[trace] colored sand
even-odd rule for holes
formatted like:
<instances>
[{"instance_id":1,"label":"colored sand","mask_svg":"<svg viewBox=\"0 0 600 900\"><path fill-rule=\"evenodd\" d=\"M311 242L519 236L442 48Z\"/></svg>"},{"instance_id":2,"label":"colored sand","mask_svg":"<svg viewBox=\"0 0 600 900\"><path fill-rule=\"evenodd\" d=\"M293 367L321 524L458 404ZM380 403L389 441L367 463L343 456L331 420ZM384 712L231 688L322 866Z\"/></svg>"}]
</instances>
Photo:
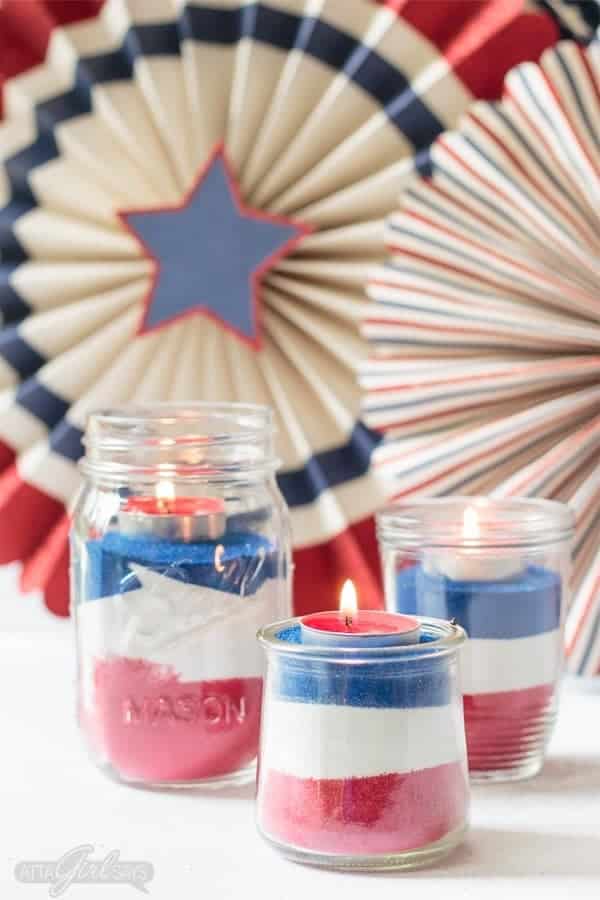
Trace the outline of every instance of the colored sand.
<instances>
[{"instance_id":1,"label":"colored sand","mask_svg":"<svg viewBox=\"0 0 600 900\"><path fill-rule=\"evenodd\" d=\"M141 660L114 657L95 661L95 697L93 712L87 712L86 727L98 753L108 758L121 777L130 780L157 782L182 782L216 777L240 770L254 761L258 750L262 681L259 677L190 682L181 681L171 668Z\"/></svg>"}]
</instances>

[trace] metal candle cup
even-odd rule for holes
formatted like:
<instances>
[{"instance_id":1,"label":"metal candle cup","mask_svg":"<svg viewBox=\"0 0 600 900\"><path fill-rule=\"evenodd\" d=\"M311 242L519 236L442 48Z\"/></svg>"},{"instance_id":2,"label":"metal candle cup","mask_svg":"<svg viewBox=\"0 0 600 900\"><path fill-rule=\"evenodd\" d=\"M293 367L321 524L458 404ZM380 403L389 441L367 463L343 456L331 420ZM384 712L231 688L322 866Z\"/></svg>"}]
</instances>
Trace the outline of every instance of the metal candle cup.
<instances>
[{"instance_id":1,"label":"metal candle cup","mask_svg":"<svg viewBox=\"0 0 600 900\"><path fill-rule=\"evenodd\" d=\"M225 533L226 527L225 503L221 498L199 497L184 497L162 496L159 492L156 496L129 497L119 515L119 530L121 534L131 536L146 536L169 541L180 541L188 543L206 540L217 540Z\"/></svg>"},{"instance_id":2,"label":"metal candle cup","mask_svg":"<svg viewBox=\"0 0 600 900\"><path fill-rule=\"evenodd\" d=\"M417 620L411 617L375 610L361 610L349 615L341 611L329 611L306 616L301 619L303 642L310 645L348 647L351 648L396 646L419 642L420 626Z\"/></svg>"},{"instance_id":3,"label":"metal candle cup","mask_svg":"<svg viewBox=\"0 0 600 900\"><path fill-rule=\"evenodd\" d=\"M382 647L418 643L420 635L420 626L418 621L414 618L378 610L359 610L356 590L352 581L347 580L342 589L340 600L340 610L327 611L306 615L300 619L303 643L309 645L350 648Z\"/></svg>"}]
</instances>

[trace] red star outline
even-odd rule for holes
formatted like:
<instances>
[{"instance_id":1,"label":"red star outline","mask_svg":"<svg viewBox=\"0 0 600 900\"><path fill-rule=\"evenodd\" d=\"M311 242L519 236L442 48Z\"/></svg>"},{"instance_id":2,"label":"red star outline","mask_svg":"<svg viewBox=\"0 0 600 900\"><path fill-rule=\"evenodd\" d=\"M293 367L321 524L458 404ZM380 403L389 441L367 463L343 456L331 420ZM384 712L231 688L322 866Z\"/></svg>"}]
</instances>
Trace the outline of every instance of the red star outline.
<instances>
[{"instance_id":1,"label":"red star outline","mask_svg":"<svg viewBox=\"0 0 600 900\"><path fill-rule=\"evenodd\" d=\"M149 286L143 298L143 311L136 337L163 329L189 316L204 315L257 351L262 350L262 277L282 259L290 255L303 239L313 233L314 227L293 218L265 212L244 203L235 173L226 153L224 142L218 142L180 202L151 207L129 208L117 211L117 216L125 230L136 240L146 258L152 263L152 272ZM228 185L241 216L257 220L294 227L299 232L266 258L251 274L252 302L251 316L256 337L250 337L233 326L200 302L189 309L157 325L146 327L151 304L160 273L161 262L125 218L134 214L149 214L181 210L187 206L219 155L222 159Z\"/></svg>"}]
</instances>

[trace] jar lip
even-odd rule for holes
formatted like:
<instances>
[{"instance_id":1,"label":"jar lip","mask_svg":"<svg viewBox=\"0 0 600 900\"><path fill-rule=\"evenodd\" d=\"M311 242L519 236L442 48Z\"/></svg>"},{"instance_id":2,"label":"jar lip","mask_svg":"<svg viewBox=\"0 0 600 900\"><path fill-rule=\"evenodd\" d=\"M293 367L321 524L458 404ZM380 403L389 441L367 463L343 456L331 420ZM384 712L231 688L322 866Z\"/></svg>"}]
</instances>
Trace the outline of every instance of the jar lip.
<instances>
[{"instance_id":1,"label":"jar lip","mask_svg":"<svg viewBox=\"0 0 600 900\"><path fill-rule=\"evenodd\" d=\"M552 543L572 540L575 525L574 514L566 504L556 501L538 498L500 498L480 496L454 496L401 501L391 504L377 514L377 532L381 543L388 547L417 547L425 545L451 547L511 547ZM476 522L476 530L467 533L465 515L466 509L472 509Z\"/></svg>"},{"instance_id":2,"label":"jar lip","mask_svg":"<svg viewBox=\"0 0 600 900\"><path fill-rule=\"evenodd\" d=\"M84 473L116 483L124 479L153 480L226 480L275 471L280 464L274 450L275 423L272 408L262 405L241 403L209 402L174 403L172 402L135 404L95 410L90 413L83 442L86 452L80 464Z\"/></svg>"},{"instance_id":3,"label":"jar lip","mask_svg":"<svg viewBox=\"0 0 600 900\"><path fill-rule=\"evenodd\" d=\"M272 435L276 431L272 408L259 404L198 401L190 402L166 402L142 403L105 408L92 411L88 416L83 443L87 446L99 442L104 446L143 443L152 439L144 428L173 425L188 422L191 426L203 424L202 431L195 435L177 436L165 434L160 441L185 442L195 439L211 445L235 442L250 442ZM125 434L121 429L128 428L132 429ZM212 423L212 430L207 430L208 423Z\"/></svg>"},{"instance_id":4,"label":"jar lip","mask_svg":"<svg viewBox=\"0 0 600 900\"><path fill-rule=\"evenodd\" d=\"M274 623L260 629L257 633L258 642L268 651L274 651L282 655L304 659L327 660L334 662L375 664L380 663L388 663L392 660L412 660L416 662L427 658L443 656L454 652L466 641L466 634L463 628L457 624L440 619L415 615L414 618L420 623L422 632L429 636L431 640L421 643L386 646L358 647L342 647L327 645L291 643L278 637L280 632L302 624L302 617L296 617Z\"/></svg>"}]
</instances>

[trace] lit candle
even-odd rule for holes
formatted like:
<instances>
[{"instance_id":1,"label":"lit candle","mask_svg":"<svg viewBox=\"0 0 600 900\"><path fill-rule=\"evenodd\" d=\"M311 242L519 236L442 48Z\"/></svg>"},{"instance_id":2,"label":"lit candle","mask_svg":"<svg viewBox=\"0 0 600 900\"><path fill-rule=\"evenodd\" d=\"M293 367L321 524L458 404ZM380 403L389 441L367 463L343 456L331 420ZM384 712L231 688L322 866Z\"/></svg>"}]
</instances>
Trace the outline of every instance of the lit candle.
<instances>
[{"instance_id":1,"label":"lit candle","mask_svg":"<svg viewBox=\"0 0 600 900\"><path fill-rule=\"evenodd\" d=\"M353 647L373 647L418 643L420 631L419 621L411 617L377 610L359 610L356 590L352 581L347 580L342 589L339 610L321 612L305 616L301 619L302 637L303 643L324 646Z\"/></svg>"},{"instance_id":2,"label":"lit candle","mask_svg":"<svg viewBox=\"0 0 600 900\"><path fill-rule=\"evenodd\" d=\"M511 547L504 555L484 544L494 535L486 535L482 533L479 515L476 506L467 506L463 514L461 546L445 550L436 550L424 555L424 569L429 574L441 574L454 581L468 582L481 581L497 581L510 578L522 572L523 568L522 560Z\"/></svg>"},{"instance_id":3,"label":"lit candle","mask_svg":"<svg viewBox=\"0 0 600 900\"><path fill-rule=\"evenodd\" d=\"M470 769L476 776L506 778L511 773L526 773L541 763L540 753L531 763L530 747L543 743L561 659L561 615L563 591L560 571L554 570L556 547L543 534L552 535L552 505L524 499L509 500L442 498L407 507L405 524L398 509L382 514L380 525L383 542L387 607L403 614L434 617L458 621L469 637L461 655L461 674ZM389 537L394 526L403 534L398 540Z\"/></svg>"},{"instance_id":4,"label":"lit candle","mask_svg":"<svg viewBox=\"0 0 600 900\"><path fill-rule=\"evenodd\" d=\"M155 495L129 497L119 515L119 529L122 534L132 536L146 535L170 541L182 541L186 543L201 540L217 540L224 534L226 525L225 504L223 498L209 497L176 497L174 483L167 481L157 482Z\"/></svg>"}]
</instances>

